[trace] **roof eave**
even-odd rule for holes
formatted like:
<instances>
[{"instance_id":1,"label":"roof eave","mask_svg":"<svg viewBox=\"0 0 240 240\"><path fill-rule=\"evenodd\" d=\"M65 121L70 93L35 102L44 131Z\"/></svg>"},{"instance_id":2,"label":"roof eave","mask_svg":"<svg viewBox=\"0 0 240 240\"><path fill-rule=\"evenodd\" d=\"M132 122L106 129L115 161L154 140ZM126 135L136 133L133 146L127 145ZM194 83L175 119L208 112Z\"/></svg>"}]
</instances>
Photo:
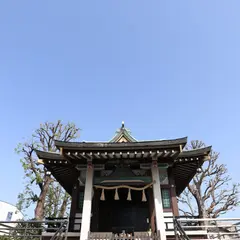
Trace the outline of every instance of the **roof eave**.
<instances>
[{"instance_id":1,"label":"roof eave","mask_svg":"<svg viewBox=\"0 0 240 240\"><path fill-rule=\"evenodd\" d=\"M188 157L201 156L203 155L208 156L211 151L212 146L208 146L208 147L196 149L184 151L181 152L178 157L180 158L181 157Z\"/></svg>"},{"instance_id":2,"label":"roof eave","mask_svg":"<svg viewBox=\"0 0 240 240\"><path fill-rule=\"evenodd\" d=\"M47 159L51 160L53 159L58 160L56 159L63 160L64 158L64 156L58 153L48 152L37 150L35 150L37 157L40 159L49 160Z\"/></svg>"},{"instance_id":3,"label":"roof eave","mask_svg":"<svg viewBox=\"0 0 240 240\"><path fill-rule=\"evenodd\" d=\"M190 163L191 164L195 163L195 166L190 168L192 168L192 171L186 178L182 183L184 183L184 185L182 187L181 184L177 192L178 197L184 190L191 181L193 177L197 174L197 168L201 167L211 151L212 146L208 146L208 147L197 149L185 151L181 152L178 157L175 161L175 167L179 166L181 169L184 165L187 167L189 159L191 160ZM185 157L187 160L187 162L183 161L184 159ZM180 184L178 180L176 184Z\"/></svg>"},{"instance_id":4,"label":"roof eave","mask_svg":"<svg viewBox=\"0 0 240 240\"><path fill-rule=\"evenodd\" d=\"M132 147L132 148L136 147L140 148L143 147L148 148L155 147L153 148L161 147L159 148L175 147L182 146L182 148L186 145L187 141L187 137L182 138L169 140L149 141L128 142L123 142L119 143L113 142L67 142L55 140L55 144L58 149L63 148L71 150L75 150L79 149L84 150L92 150L90 149L104 150L107 148L111 149L114 148L119 149L123 149L128 147Z\"/></svg>"}]
</instances>

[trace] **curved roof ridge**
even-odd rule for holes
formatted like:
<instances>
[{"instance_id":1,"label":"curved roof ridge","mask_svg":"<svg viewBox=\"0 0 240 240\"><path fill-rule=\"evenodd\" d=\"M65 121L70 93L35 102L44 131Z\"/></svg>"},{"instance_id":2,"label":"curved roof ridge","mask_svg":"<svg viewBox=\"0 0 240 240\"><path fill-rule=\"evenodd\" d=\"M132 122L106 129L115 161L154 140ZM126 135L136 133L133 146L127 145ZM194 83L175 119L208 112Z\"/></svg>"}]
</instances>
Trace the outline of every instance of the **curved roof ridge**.
<instances>
[{"instance_id":1,"label":"curved roof ridge","mask_svg":"<svg viewBox=\"0 0 240 240\"><path fill-rule=\"evenodd\" d=\"M85 144L83 143L90 144L107 144L111 145L112 144L129 144L125 142L116 142L100 141L74 141L68 142L59 140L55 140L55 144L57 147L57 145L62 143L65 144L65 143L70 145L73 144ZM181 137L183 138L168 139L164 139L148 140L143 140L135 142L131 142L130 144L148 143L157 142L166 142L179 141L183 140L181 141L187 140L187 137Z\"/></svg>"},{"instance_id":2,"label":"curved roof ridge","mask_svg":"<svg viewBox=\"0 0 240 240\"><path fill-rule=\"evenodd\" d=\"M178 157L190 156L199 155L207 155L205 156L209 155L209 154L211 150L212 146L207 146L207 147L195 149L187 150L181 152Z\"/></svg>"},{"instance_id":3,"label":"curved roof ridge","mask_svg":"<svg viewBox=\"0 0 240 240\"><path fill-rule=\"evenodd\" d=\"M206 151L211 150L212 146L206 146L208 147L197 148L195 149L183 150L183 152L194 152L199 150L204 151L205 150Z\"/></svg>"},{"instance_id":4,"label":"curved roof ridge","mask_svg":"<svg viewBox=\"0 0 240 240\"><path fill-rule=\"evenodd\" d=\"M167 147L174 146L176 147L182 145L182 148L186 145L187 141L187 137L182 138L168 140L152 141L154 140L148 141L128 142L125 141L121 142L73 142L55 141L55 144L58 149L62 148L69 149L85 149L83 150L92 149L108 149L106 148L113 149L135 148L150 148L152 147L156 149L158 147L162 148Z\"/></svg>"},{"instance_id":5,"label":"curved roof ridge","mask_svg":"<svg viewBox=\"0 0 240 240\"><path fill-rule=\"evenodd\" d=\"M39 159L52 159L52 157L57 158L55 159L63 160L64 158L65 157L58 152L47 152L39 150L35 150L36 154Z\"/></svg>"},{"instance_id":6,"label":"curved roof ridge","mask_svg":"<svg viewBox=\"0 0 240 240\"><path fill-rule=\"evenodd\" d=\"M56 155L60 155L60 153L58 152L44 151L36 149L35 148L35 152L38 153L46 153L46 152L50 154Z\"/></svg>"}]
</instances>

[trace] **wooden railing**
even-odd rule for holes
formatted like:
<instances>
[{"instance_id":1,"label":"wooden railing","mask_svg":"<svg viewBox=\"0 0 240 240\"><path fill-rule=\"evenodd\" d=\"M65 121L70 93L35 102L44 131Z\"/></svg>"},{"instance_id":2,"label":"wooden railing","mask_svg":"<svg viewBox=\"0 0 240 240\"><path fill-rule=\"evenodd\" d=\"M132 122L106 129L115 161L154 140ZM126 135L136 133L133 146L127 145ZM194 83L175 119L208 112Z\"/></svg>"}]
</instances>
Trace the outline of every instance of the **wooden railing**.
<instances>
[{"instance_id":1,"label":"wooden railing","mask_svg":"<svg viewBox=\"0 0 240 240\"><path fill-rule=\"evenodd\" d=\"M56 222L55 220L37 221L31 220L33 221L0 221L0 235L3 239L10 240L14 239L21 240L29 240L27 239L36 240L41 240L42 238L42 234L48 231L54 232L50 239L51 240L56 240L63 239L63 236L67 236L68 228L68 220L60 220Z\"/></svg>"},{"instance_id":2,"label":"wooden railing","mask_svg":"<svg viewBox=\"0 0 240 240\"><path fill-rule=\"evenodd\" d=\"M190 239L187 234L184 230L181 225L176 218L173 218L174 229L175 235L175 239L178 240L178 239L183 240L190 240Z\"/></svg>"},{"instance_id":3,"label":"wooden railing","mask_svg":"<svg viewBox=\"0 0 240 240\"><path fill-rule=\"evenodd\" d=\"M185 236L184 237L193 235L198 236L202 236L208 239L240 239L240 218L208 218L204 219L195 217L178 217L174 219L174 226L175 232L177 228L178 233L183 233L181 234Z\"/></svg>"},{"instance_id":4,"label":"wooden railing","mask_svg":"<svg viewBox=\"0 0 240 240\"><path fill-rule=\"evenodd\" d=\"M209 239L240 239L240 218L231 218L209 219L192 218L182 217L172 218L169 217L165 218L166 232L167 237L174 237L179 240L188 240L195 236L202 238ZM56 240L57 239L66 239L69 233L68 229L69 219L49 219L45 221L8 221L0 222L0 235L4 235L8 239L14 239L23 240L30 239L35 240L42 239L43 234L50 237L48 239ZM127 233L122 233L116 234L111 232L105 233L94 232L89 234L89 240L160 240L160 233L155 234L148 232L134 232L136 231L130 229ZM80 230L76 234L77 238L80 234Z\"/></svg>"},{"instance_id":5,"label":"wooden railing","mask_svg":"<svg viewBox=\"0 0 240 240\"><path fill-rule=\"evenodd\" d=\"M50 221L47 226L47 232L54 232L55 227L56 228L59 228L61 224L62 221L69 221L68 227L68 231L71 232L79 232L81 227L81 223L82 217L74 217L70 218L46 218L47 221ZM79 229L74 229L74 226L77 224L79 225ZM74 223L76 222L76 221L80 223Z\"/></svg>"}]
</instances>

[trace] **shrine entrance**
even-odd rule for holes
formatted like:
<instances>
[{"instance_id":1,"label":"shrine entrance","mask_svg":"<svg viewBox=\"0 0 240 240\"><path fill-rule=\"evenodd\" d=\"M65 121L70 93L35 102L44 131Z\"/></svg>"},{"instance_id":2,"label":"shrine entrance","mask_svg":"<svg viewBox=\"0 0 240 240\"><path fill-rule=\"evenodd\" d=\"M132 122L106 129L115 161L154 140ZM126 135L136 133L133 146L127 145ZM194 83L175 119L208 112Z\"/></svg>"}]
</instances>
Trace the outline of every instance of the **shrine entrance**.
<instances>
[{"instance_id":1,"label":"shrine entrance","mask_svg":"<svg viewBox=\"0 0 240 240\"><path fill-rule=\"evenodd\" d=\"M127 233L132 233L138 231L142 232L143 231L149 231L149 201L142 201L142 191L131 191L131 200L127 200L128 194L128 189L119 189L118 192L119 200L115 200L115 190L105 191L105 201L100 201L99 206L99 232L108 232L119 233L124 231Z\"/></svg>"}]
</instances>

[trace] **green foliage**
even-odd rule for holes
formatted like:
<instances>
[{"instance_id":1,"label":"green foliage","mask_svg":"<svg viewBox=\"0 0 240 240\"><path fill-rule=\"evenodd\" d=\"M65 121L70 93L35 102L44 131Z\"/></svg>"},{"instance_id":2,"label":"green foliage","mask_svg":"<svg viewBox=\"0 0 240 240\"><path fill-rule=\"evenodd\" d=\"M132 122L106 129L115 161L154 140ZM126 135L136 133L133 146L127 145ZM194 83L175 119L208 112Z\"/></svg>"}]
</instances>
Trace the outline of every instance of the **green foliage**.
<instances>
[{"instance_id":1,"label":"green foliage","mask_svg":"<svg viewBox=\"0 0 240 240\"><path fill-rule=\"evenodd\" d=\"M0 240L13 240L13 238L9 236L0 236Z\"/></svg>"},{"instance_id":2,"label":"green foliage","mask_svg":"<svg viewBox=\"0 0 240 240\"><path fill-rule=\"evenodd\" d=\"M33 204L36 204L37 208L42 208L43 212L46 210L46 214L55 216L56 214L65 215L66 214L67 206L70 198L56 181L54 178L48 176L47 170L44 166L37 163L37 157L34 150L38 150L52 152L59 152L54 144L54 140L67 141L74 140L79 137L79 133L80 129L76 127L74 123L63 124L59 119L56 123L48 122L42 124L33 132L32 137L28 140L18 144L14 151L20 155L20 159L25 175L24 177L25 181L25 187L23 192L18 195L18 206L21 211L29 207ZM43 215L39 216L34 215L38 219L42 219ZM60 210L64 211L60 214ZM50 203L51 209L49 206Z\"/></svg>"},{"instance_id":3,"label":"green foliage","mask_svg":"<svg viewBox=\"0 0 240 240\"><path fill-rule=\"evenodd\" d=\"M58 218L67 217L69 210L70 205L70 201L71 199L69 195L58 183L54 182L52 182L49 188L48 194L46 198L45 215L49 217L50 218Z\"/></svg>"},{"instance_id":4,"label":"green foliage","mask_svg":"<svg viewBox=\"0 0 240 240\"><path fill-rule=\"evenodd\" d=\"M6 235L2 235L0 236L0 240L27 240L25 239L32 240L37 240L41 239L42 233L44 231L46 231L46 225L47 227L51 224L49 223L47 223L47 225L45 223L41 222L34 221L34 219L31 219L27 221L19 221L14 227L12 226L6 231L5 232ZM56 228L60 226L54 226Z\"/></svg>"},{"instance_id":5,"label":"green foliage","mask_svg":"<svg viewBox=\"0 0 240 240\"><path fill-rule=\"evenodd\" d=\"M29 221L24 221L26 222L20 222L9 232L9 236L3 236L3 239L0 238L0 240L11 240L9 239L16 240L23 240L28 239L35 240L39 240L42 234L43 230L43 226L41 223Z\"/></svg>"}]
</instances>

